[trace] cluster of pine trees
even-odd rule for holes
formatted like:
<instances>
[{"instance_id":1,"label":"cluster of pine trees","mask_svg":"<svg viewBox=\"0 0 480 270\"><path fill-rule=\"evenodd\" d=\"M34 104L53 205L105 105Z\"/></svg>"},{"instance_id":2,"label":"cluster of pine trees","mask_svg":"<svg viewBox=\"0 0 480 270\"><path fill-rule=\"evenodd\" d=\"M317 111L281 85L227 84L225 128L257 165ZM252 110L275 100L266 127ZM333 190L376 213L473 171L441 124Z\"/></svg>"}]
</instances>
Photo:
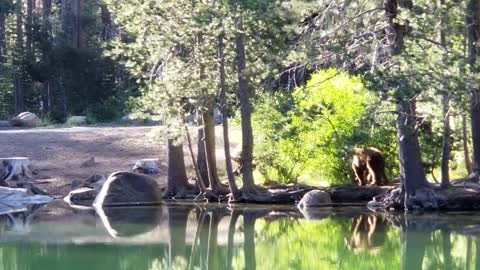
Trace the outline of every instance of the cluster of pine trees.
<instances>
[{"instance_id":1,"label":"cluster of pine trees","mask_svg":"<svg viewBox=\"0 0 480 270\"><path fill-rule=\"evenodd\" d=\"M112 18L107 6L99 1L67 0L58 1L46 0L1 0L0 6L0 117L6 118L24 111L31 111L60 122L68 115L87 114L100 120L118 117L123 110L126 98L135 92L135 87L125 70L104 53L108 46L108 40L119 33L112 24Z\"/></svg>"}]
</instances>

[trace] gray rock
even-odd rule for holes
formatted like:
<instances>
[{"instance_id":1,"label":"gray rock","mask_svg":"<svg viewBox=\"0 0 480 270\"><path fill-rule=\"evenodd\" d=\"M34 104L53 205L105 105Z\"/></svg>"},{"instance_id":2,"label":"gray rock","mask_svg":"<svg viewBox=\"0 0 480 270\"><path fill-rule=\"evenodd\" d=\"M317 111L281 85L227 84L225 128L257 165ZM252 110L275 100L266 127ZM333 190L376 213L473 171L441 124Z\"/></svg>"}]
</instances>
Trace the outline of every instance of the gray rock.
<instances>
[{"instance_id":1,"label":"gray rock","mask_svg":"<svg viewBox=\"0 0 480 270\"><path fill-rule=\"evenodd\" d=\"M76 206L87 206L91 207L95 199L99 192L100 191L89 188L84 187L72 191L64 198L64 202L65 201L71 205Z\"/></svg>"},{"instance_id":2,"label":"gray rock","mask_svg":"<svg viewBox=\"0 0 480 270\"><path fill-rule=\"evenodd\" d=\"M132 170L137 173L148 174L156 174L160 172L159 163L159 159L157 158L153 158L149 159L143 159L136 161L136 162Z\"/></svg>"},{"instance_id":3,"label":"gray rock","mask_svg":"<svg viewBox=\"0 0 480 270\"><path fill-rule=\"evenodd\" d=\"M142 118L138 116L133 113L131 113L122 117L121 120L126 123L133 125L140 125L144 124L146 119Z\"/></svg>"},{"instance_id":4,"label":"gray rock","mask_svg":"<svg viewBox=\"0 0 480 270\"><path fill-rule=\"evenodd\" d=\"M299 208L302 209L313 207L331 206L332 203L330 195L327 192L319 190L312 190L305 194L301 200L298 205Z\"/></svg>"},{"instance_id":5,"label":"gray rock","mask_svg":"<svg viewBox=\"0 0 480 270\"><path fill-rule=\"evenodd\" d=\"M90 157L90 158L82 162L80 166L83 168L87 167L91 167L95 165L95 157Z\"/></svg>"},{"instance_id":6,"label":"gray rock","mask_svg":"<svg viewBox=\"0 0 480 270\"><path fill-rule=\"evenodd\" d=\"M71 185L70 183L72 189L77 189L83 187L85 183L85 181L80 179L74 179L73 181L72 179Z\"/></svg>"},{"instance_id":7,"label":"gray rock","mask_svg":"<svg viewBox=\"0 0 480 270\"><path fill-rule=\"evenodd\" d=\"M161 202L161 191L156 181L152 178L146 175L129 172L117 172L110 175L103 186L93 204L95 207L114 206L142 205L157 204Z\"/></svg>"},{"instance_id":8,"label":"gray rock","mask_svg":"<svg viewBox=\"0 0 480 270\"><path fill-rule=\"evenodd\" d=\"M84 186L87 187L92 188L96 190L100 190L106 181L106 180L105 176L96 174L95 174L91 176L85 181Z\"/></svg>"},{"instance_id":9,"label":"gray rock","mask_svg":"<svg viewBox=\"0 0 480 270\"><path fill-rule=\"evenodd\" d=\"M75 126L82 125L86 125L87 123L87 117L85 116L72 116L67 119L66 124Z\"/></svg>"},{"instance_id":10,"label":"gray rock","mask_svg":"<svg viewBox=\"0 0 480 270\"><path fill-rule=\"evenodd\" d=\"M27 112L23 112L18 115L10 120L10 125L16 127L37 127L41 125L42 123L39 117L34 114L35 113Z\"/></svg>"}]
</instances>

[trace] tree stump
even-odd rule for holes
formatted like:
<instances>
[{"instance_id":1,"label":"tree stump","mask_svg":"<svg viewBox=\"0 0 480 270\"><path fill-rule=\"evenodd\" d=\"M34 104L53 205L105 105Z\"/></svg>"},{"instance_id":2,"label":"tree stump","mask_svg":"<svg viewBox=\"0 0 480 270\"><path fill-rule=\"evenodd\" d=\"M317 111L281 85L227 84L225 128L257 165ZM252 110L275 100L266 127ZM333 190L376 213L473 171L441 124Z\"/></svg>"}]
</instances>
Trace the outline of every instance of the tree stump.
<instances>
[{"instance_id":1,"label":"tree stump","mask_svg":"<svg viewBox=\"0 0 480 270\"><path fill-rule=\"evenodd\" d=\"M160 172L159 163L159 159L157 158L153 158L151 159L143 159L136 161L136 162L133 168L133 171L138 173L149 174L156 174Z\"/></svg>"},{"instance_id":2,"label":"tree stump","mask_svg":"<svg viewBox=\"0 0 480 270\"><path fill-rule=\"evenodd\" d=\"M5 185L7 181L15 180L13 181L28 179L32 178L33 173L31 167L31 163L28 157L12 157L8 158L0 158L0 168L2 184L1 182L0 185Z\"/></svg>"}]
</instances>

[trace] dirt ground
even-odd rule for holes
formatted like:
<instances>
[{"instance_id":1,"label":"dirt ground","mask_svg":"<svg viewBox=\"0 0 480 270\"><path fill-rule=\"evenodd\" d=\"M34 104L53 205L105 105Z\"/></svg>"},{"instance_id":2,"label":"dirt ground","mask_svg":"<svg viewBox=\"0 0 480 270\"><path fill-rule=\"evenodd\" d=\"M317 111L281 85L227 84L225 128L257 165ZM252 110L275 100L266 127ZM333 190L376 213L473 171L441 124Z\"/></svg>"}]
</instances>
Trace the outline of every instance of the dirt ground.
<instances>
[{"instance_id":1,"label":"dirt ground","mask_svg":"<svg viewBox=\"0 0 480 270\"><path fill-rule=\"evenodd\" d=\"M48 129L36 129L24 130L14 129L0 130L0 157L26 156L30 158L38 173L34 179L39 187L47 191L55 197L60 198L68 194L71 189L70 183L75 179L85 179L94 174L102 174L106 176L113 172L131 169L136 160L146 158L159 158L161 171L158 177L160 184L165 183L167 168L167 155L166 140L164 136L164 129L157 127L76 127L72 128ZM221 138L222 130L220 126L216 128L217 141L217 158L220 170L224 165L223 142ZM88 167L81 167L82 163L92 157L95 157L95 165ZM186 166L191 166L190 158L186 145L184 145ZM196 129L191 129L192 136L196 134ZM233 143L232 149L238 147Z\"/></svg>"}]
</instances>

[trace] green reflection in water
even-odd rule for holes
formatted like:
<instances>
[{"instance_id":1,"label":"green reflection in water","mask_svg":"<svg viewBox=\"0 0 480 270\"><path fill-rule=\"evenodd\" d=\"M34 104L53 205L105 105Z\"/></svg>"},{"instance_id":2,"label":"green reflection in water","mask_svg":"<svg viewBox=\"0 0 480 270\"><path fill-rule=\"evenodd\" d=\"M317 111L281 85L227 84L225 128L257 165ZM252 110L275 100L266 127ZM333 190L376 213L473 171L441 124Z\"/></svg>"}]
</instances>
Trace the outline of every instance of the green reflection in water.
<instances>
[{"instance_id":1,"label":"green reflection in water","mask_svg":"<svg viewBox=\"0 0 480 270\"><path fill-rule=\"evenodd\" d=\"M210 207L206 209L191 205L182 205L153 208L117 208L104 211L99 217L89 212L79 214L75 218L44 221L24 218L32 213L22 213L22 219L16 214L0 219L0 270L61 269L83 270L110 269L210 269L391 269L479 269L480 251L477 238L480 233L477 215L376 215L361 209L339 209L323 210L317 219L305 219L296 209L242 208Z\"/></svg>"}]
</instances>

